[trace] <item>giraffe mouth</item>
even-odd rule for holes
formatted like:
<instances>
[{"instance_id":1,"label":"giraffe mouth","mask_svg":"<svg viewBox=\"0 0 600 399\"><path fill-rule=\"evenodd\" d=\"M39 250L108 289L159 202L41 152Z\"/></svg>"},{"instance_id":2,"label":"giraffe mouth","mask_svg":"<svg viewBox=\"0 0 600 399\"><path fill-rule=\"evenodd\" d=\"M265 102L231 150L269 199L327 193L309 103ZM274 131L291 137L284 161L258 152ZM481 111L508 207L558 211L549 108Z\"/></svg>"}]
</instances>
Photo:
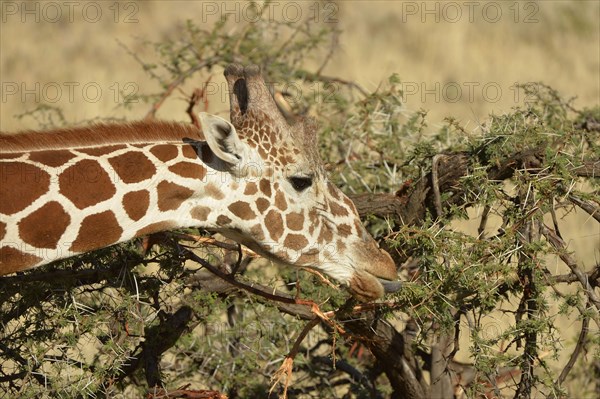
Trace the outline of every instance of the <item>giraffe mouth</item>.
<instances>
[{"instance_id":1,"label":"giraffe mouth","mask_svg":"<svg viewBox=\"0 0 600 399\"><path fill-rule=\"evenodd\" d=\"M384 289L385 293L394 293L399 291L402 287L402 282L400 281L394 281L381 278L377 277L377 279L382 285Z\"/></svg>"}]
</instances>

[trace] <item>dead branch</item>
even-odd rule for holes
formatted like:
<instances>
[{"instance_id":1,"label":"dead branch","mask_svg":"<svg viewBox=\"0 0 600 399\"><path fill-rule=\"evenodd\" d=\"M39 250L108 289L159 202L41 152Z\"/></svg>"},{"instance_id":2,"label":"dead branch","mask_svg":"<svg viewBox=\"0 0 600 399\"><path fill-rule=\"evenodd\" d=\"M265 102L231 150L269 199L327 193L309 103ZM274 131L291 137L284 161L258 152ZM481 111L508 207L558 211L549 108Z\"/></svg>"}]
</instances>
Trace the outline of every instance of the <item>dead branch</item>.
<instances>
[{"instance_id":1,"label":"dead branch","mask_svg":"<svg viewBox=\"0 0 600 399\"><path fill-rule=\"evenodd\" d=\"M586 343L586 340L589 329L589 320L590 318L588 314L584 313L583 316L582 325L581 329L576 346L567 363L563 369L559 377L557 382L559 386L564 382L575 363Z\"/></svg>"},{"instance_id":2,"label":"dead branch","mask_svg":"<svg viewBox=\"0 0 600 399\"><path fill-rule=\"evenodd\" d=\"M188 390L189 384L187 386L178 388L178 389L170 391L162 389L157 389L152 392L148 392L147 399L172 399L176 398L193 399L227 399L227 396L217 391L207 390Z\"/></svg>"},{"instance_id":3,"label":"dead branch","mask_svg":"<svg viewBox=\"0 0 600 399\"><path fill-rule=\"evenodd\" d=\"M282 399L287 399L287 391L291 381L293 361L300 349L300 344L314 327L319 324L319 319L315 318L307 323L294 343L292 348L284 360L280 367L275 373L272 378L273 383L269 391L269 396L280 382L282 378L284 378L283 387Z\"/></svg>"},{"instance_id":4,"label":"dead branch","mask_svg":"<svg viewBox=\"0 0 600 399\"><path fill-rule=\"evenodd\" d=\"M452 337L448 334L438 332L436 335L437 341L431 347L431 389L430 393L432 397L443 399L447 398L452 399L454 396L454 390L449 369L449 354L451 350L452 342Z\"/></svg>"},{"instance_id":5,"label":"dead branch","mask_svg":"<svg viewBox=\"0 0 600 399\"><path fill-rule=\"evenodd\" d=\"M392 326L384 320L378 318L376 312L370 311L362 314L361 319L353 317L345 322L344 326L372 352L388 378L394 391L391 397L392 399L407 398L424 398L428 397L426 384L422 378L419 365L410 346L412 339L407 329L401 334Z\"/></svg>"},{"instance_id":6,"label":"dead branch","mask_svg":"<svg viewBox=\"0 0 600 399\"><path fill-rule=\"evenodd\" d=\"M302 71L302 77L306 80L312 82L336 83L358 90L364 97L368 97L369 93L361 86L355 82L343 79L336 77L332 77L306 71Z\"/></svg>"},{"instance_id":7,"label":"dead branch","mask_svg":"<svg viewBox=\"0 0 600 399\"><path fill-rule=\"evenodd\" d=\"M334 365L332 358L326 356L312 356L312 363L320 363L331 367L335 367L335 370L339 370L345 373L349 376L351 380L360 384L371 391L375 397L379 399L384 399L380 392L377 392L376 387L370 382L368 377L359 370L350 364L349 362L342 359L337 360Z\"/></svg>"},{"instance_id":8,"label":"dead branch","mask_svg":"<svg viewBox=\"0 0 600 399\"><path fill-rule=\"evenodd\" d=\"M583 163L583 165L573 168L572 171L577 176L581 177L600 178L600 161L588 161Z\"/></svg>"},{"instance_id":9,"label":"dead branch","mask_svg":"<svg viewBox=\"0 0 600 399\"><path fill-rule=\"evenodd\" d=\"M443 154L438 154L433 157L432 161L431 178L431 185L433 189L433 201L435 206L436 214L438 218L442 217L443 211L440 191L439 182L439 178L438 171L440 158L444 156Z\"/></svg>"},{"instance_id":10,"label":"dead branch","mask_svg":"<svg viewBox=\"0 0 600 399\"><path fill-rule=\"evenodd\" d=\"M161 386L161 381L159 363L163 353L176 344L182 334L188 331L188 325L193 317L193 312L191 308L187 306L181 306L177 311L162 318L161 323L157 326L147 327L144 335L145 339L142 352L138 358L143 361L146 378L149 387Z\"/></svg>"},{"instance_id":11,"label":"dead branch","mask_svg":"<svg viewBox=\"0 0 600 399\"><path fill-rule=\"evenodd\" d=\"M531 253L525 250L519 252L518 259L518 275L523 287L523 293L515 317L516 325L519 326L523 317L526 317L528 321L539 317L538 298L540 294L533 268L530 263L532 259ZM520 368L521 374L514 397L515 399L530 398L535 383L534 370L535 362L539 355L538 348L539 332L533 329L524 329L521 336L517 337L517 347L519 347L522 338L525 342L523 352L520 361ZM520 229L520 234L521 240L524 244L539 241L540 226L540 222L532 218L528 218ZM535 200L525 194L521 193L523 205L529 207L535 206Z\"/></svg>"},{"instance_id":12,"label":"dead branch","mask_svg":"<svg viewBox=\"0 0 600 399\"><path fill-rule=\"evenodd\" d=\"M596 221L600 222L600 207L597 206L588 201L583 200L574 195L570 195L569 200L582 209L595 219Z\"/></svg>"},{"instance_id":13,"label":"dead branch","mask_svg":"<svg viewBox=\"0 0 600 399\"><path fill-rule=\"evenodd\" d=\"M596 313L592 317L598 326L600 327L600 318L597 312L600 312L600 299L591 285L587 274L582 271L573 257L567 252L566 245L562 239L556 235L557 234L542 223L541 229L542 233L551 244L558 252L558 255L577 277L591 303L596 309Z\"/></svg>"},{"instance_id":14,"label":"dead branch","mask_svg":"<svg viewBox=\"0 0 600 399\"><path fill-rule=\"evenodd\" d=\"M296 304L293 297L282 292L269 287L254 283L252 286L253 289L261 292L263 294L256 296L260 303L268 303L274 306L282 312L299 318L305 320L313 320L316 316L311 310L309 306L302 304ZM216 276L210 272L203 273L202 271L190 276L185 283L191 288L200 289L207 292L212 292L224 295L235 295L246 291L242 287L229 281ZM269 295L273 295L279 298L286 298L286 301L269 301Z\"/></svg>"},{"instance_id":15,"label":"dead branch","mask_svg":"<svg viewBox=\"0 0 600 399\"><path fill-rule=\"evenodd\" d=\"M206 95L206 89L208 85L212 79L212 74L204 84L202 88L196 88L193 92L190 98L186 112L190 118L192 124L198 128L202 129L200 121L197 112L195 112L196 107L202 100L203 104L203 110L206 111L208 110L208 99Z\"/></svg>"},{"instance_id":16,"label":"dead branch","mask_svg":"<svg viewBox=\"0 0 600 399\"><path fill-rule=\"evenodd\" d=\"M463 152L444 153L442 158L435 158L437 167L435 172L431 171L422 178L408 187L403 187L394 194L359 194L349 195L355 204L361 217L372 215L384 218L391 217L406 225L418 224L424 217L427 210L437 215L439 196L436 192L451 194L442 207L446 208L451 205L466 205L467 198L461 186L460 179L468 175L470 162L469 155ZM544 149L540 148L522 150L505 159L489 169L487 178L491 181L500 181L512 177L515 171L524 166L529 167L537 167L541 165L539 160L543 157ZM570 170L574 175L582 177L600 177L600 161L589 161ZM597 216L597 210L592 213Z\"/></svg>"},{"instance_id":17,"label":"dead branch","mask_svg":"<svg viewBox=\"0 0 600 399\"><path fill-rule=\"evenodd\" d=\"M151 120L156 117L156 113L161 106L164 102L172 93L175 89L185 82L185 80L191 76L198 71L205 68L209 68L217 63L217 60L213 58L210 58L206 60L191 68L187 71L178 75L178 77L170 83L157 101L153 103L150 109L147 113L143 119L146 120Z\"/></svg>"}]
</instances>

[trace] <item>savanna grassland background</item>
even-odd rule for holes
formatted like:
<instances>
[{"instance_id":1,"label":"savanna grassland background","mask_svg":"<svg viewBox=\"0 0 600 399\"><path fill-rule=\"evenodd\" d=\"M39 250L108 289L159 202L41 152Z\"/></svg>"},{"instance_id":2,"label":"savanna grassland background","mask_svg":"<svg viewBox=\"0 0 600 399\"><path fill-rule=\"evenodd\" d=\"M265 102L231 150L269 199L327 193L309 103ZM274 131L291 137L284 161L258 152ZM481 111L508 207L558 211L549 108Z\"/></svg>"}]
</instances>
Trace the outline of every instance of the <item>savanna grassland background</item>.
<instances>
[{"instance_id":1,"label":"savanna grassland background","mask_svg":"<svg viewBox=\"0 0 600 399\"><path fill-rule=\"evenodd\" d=\"M507 112L522 101L514 88L514 84L540 81L550 85L566 96L577 96L576 106L596 104L599 98L599 6L597 1L566 1L476 2L467 7L463 2L343 1L317 6L312 1L292 2L293 7L281 1L272 5L273 19L294 21L312 14L315 7L327 10L325 22L340 27L339 46L323 73L354 81L371 92L393 73L397 73L406 86L406 107L410 110L427 109L432 131L445 116L454 116L473 128L489 114ZM252 15L243 3L188 1L151 1L123 2L117 7L111 2L97 2L98 6L84 8L85 1L73 7L71 23L68 7L58 2L61 18L55 23L56 8L49 2L3 2L5 10L1 26L0 71L3 83L18 84L18 94L3 92L0 129L6 131L37 127L36 121L27 118L19 120L13 117L44 102L62 107L68 123L100 116L142 118L148 109L141 103L126 111L116 107L124 98L114 97L115 90L131 82L141 94L157 89L128 51L149 62L156 60L156 53L143 43L176 38L183 34L186 20L190 19L206 30L230 10L233 17L229 24L232 30L236 29L235 18L244 23ZM185 120L184 108L174 95L160 112L163 119ZM329 49L323 48L305 61L308 67L321 65ZM97 96L91 87L87 97L82 91L86 83L97 83L102 92ZM65 82L78 82L71 100ZM39 14L23 14L26 6L34 10L37 5ZM226 104L212 104L213 111L222 111ZM215 73L214 81L224 82L219 73ZM54 83L61 87L62 93L56 93ZM280 44L287 38L281 37L272 46ZM40 95L26 94L23 89L30 90ZM12 3L19 7L13 15ZM189 82L190 87L201 82Z\"/></svg>"},{"instance_id":2,"label":"savanna grassland background","mask_svg":"<svg viewBox=\"0 0 600 399\"><path fill-rule=\"evenodd\" d=\"M273 20L293 23L316 14L320 25L335 26L338 35L304 57L301 63L306 70L321 70L322 75L356 83L368 94L386 86L389 77L396 74L402 107L397 117L404 120L423 110L427 113L423 136L434 136L445 124L445 118L452 117L470 138L478 135L491 114L498 116L509 114L529 99L516 85L530 82L542 82L557 90L565 98L576 97L570 105L578 109L600 105L600 1L476 1L472 2L394 1L280 2L270 4ZM161 66L163 49L153 44L174 41L188 34L187 19L208 32L228 13L225 28L233 34L245 29L252 14L245 3L214 1L172 1L20 2L2 1L0 33L0 130L4 132L60 125L80 124L92 119L142 119L152 106L143 100L143 95L164 90L151 75L155 70L142 67L141 62ZM210 112L228 116L228 102L222 69L216 67L199 80L189 79L160 105L156 117L167 120L186 121L187 95L210 79L206 108ZM567 244L580 264L589 268L600 262L600 226L584 211L560 213L563 235L568 238ZM576 313L556 315L564 349L556 359L548 359L549 364L559 370L572 352L581 323ZM593 381L582 362L567 385L571 397L593 397ZM468 220L452 221L452 229L476 236L482 209L469 209ZM294 39L289 30L279 35L269 35L270 46L279 47ZM501 330L510 315L499 313L491 316L490 328ZM566 267L554 256L547 266L558 274L566 272ZM465 344L456 359L467 362L473 359ZM393 174L395 181L379 187L400 187L406 176ZM256 50L245 48L236 61L243 62ZM501 225L501 219L491 216L488 230ZM348 184L347 192L361 192L361 186ZM126 101L126 94L141 95L135 102ZM47 111L31 112L45 106Z\"/></svg>"}]
</instances>

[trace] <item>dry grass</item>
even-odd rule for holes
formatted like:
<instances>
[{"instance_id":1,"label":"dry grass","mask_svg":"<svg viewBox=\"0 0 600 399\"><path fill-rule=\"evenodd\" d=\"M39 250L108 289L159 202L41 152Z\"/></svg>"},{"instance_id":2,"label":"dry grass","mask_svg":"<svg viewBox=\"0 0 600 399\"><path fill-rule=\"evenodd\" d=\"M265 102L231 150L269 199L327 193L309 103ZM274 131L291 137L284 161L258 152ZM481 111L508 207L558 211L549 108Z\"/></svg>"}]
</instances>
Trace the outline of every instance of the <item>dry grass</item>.
<instances>
[{"instance_id":1,"label":"dry grass","mask_svg":"<svg viewBox=\"0 0 600 399\"><path fill-rule=\"evenodd\" d=\"M324 71L328 74L355 80L369 90L375 89L382 80L397 72L405 83L407 107L413 110L430 109L430 122L434 125L446 116L452 115L474 126L490 112L503 113L519 103L512 86L515 82L544 81L566 94L579 96L576 105L591 105L600 103L600 55L598 51L600 36L600 3L593 1L554 1L502 3L498 21L493 23L497 2L476 2L472 9L473 22L469 21L469 7L461 6L461 18L456 18L456 8L449 7L443 2L348 1L321 5L342 31L339 50ZM93 2L103 13L96 24L83 19L84 1L73 10L73 22L69 22L68 6L61 7L63 18L60 22L48 22L54 17L53 9L40 2L38 15L8 14L4 8L1 30L0 76L4 85L0 121L0 131L37 127L34 120L17 121L13 116L57 96L54 85L62 87L62 95L54 105L62 107L68 121L74 122L98 116L124 116L130 119L141 118L148 109L142 104L127 112L115 109L115 83L122 87L130 81L143 93L155 89L139 66L120 45L119 41L145 59L153 59L152 49L140 45L142 40L155 41L178 35L186 19L190 18L207 28L215 17L208 15L209 6L224 7L221 2L195 1L136 2L137 10L127 1L120 9L117 24L111 3ZM312 15L316 2L298 2L287 6L282 2L272 8L274 17L279 18L285 14L294 19L295 4L300 4L303 15ZM167 119L185 119L183 102L170 100L159 115ZM81 88L88 83L97 84L103 92L99 101L86 100ZM76 82L73 99L69 99L66 82ZM6 92L7 84L17 84L19 92L13 95ZM242 18L248 14L242 3L234 17ZM40 94L37 100L33 94L24 95L21 85ZM124 23L130 12L138 22ZM94 7L86 10L88 19L93 17ZM322 59L308 61L317 65ZM96 96L91 88L90 97ZM438 12L426 13L437 8Z\"/></svg>"}]
</instances>

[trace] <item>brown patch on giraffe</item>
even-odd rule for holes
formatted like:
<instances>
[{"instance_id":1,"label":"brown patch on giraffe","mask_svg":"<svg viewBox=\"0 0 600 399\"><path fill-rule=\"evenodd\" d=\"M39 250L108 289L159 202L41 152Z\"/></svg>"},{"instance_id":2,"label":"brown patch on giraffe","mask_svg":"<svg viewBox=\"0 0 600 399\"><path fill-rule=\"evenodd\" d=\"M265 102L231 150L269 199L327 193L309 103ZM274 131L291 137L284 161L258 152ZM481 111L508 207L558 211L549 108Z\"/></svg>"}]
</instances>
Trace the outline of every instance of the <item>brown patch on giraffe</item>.
<instances>
[{"instance_id":1,"label":"brown patch on giraffe","mask_svg":"<svg viewBox=\"0 0 600 399\"><path fill-rule=\"evenodd\" d=\"M265 235L262 227L261 224L256 224L250 228L250 234L254 239L258 241L262 241L265 240Z\"/></svg>"},{"instance_id":2,"label":"brown patch on giraffe","mask_svg":"<svg viewBox=\"0 0 600 399\"><path fill-rule=\"evenodd\" d=\"M256 215L247 202L237 201L228 206L228 208L232 213L238 217L243 220L250 220L256 218Z\"/></svg>"},{"instance_id":3,"label":"brown patch on giraffe","mask_svg":"<svg viewBox=\"0 0 600 399\"><path fill-rule=\"evenodd\" d=\"M315 265L319 263L319 257L318 253L306 253L301 255L297 258L297 259L295 263L298 265L304 265L306 266Z\"/></svg>"},{"instance_id":4,"label":"brown patch on giraffe","mask_svg":"<svg viewBox=\"0 0 600 399\"><path fill-rule=\"evenodd\" d=\"M192 209L190 213L192 218L202 221L206 221L211 211L212 210L208 207L202 206L197 206Z\"/></svg>"},{"instance_id":5,"label":"brown patch on giraffe","mask_svg":"<svg viewBox=\"0 0 600 399\"><path fill-rule=\"evenodd\" d=\"M169 167L170 171L180 176L187 178L192 178L202 180L206 175L206 169L202 166L198 164L190 162L179 162Z\"/></svg>"},{"instance_id":6,"label":"brown patch on giraffe","mask_svg":"<svg viewBox=\"0 0 600 399\"><path fill-rule=\"evenodd\" d=\"M292 258L290 257L287 249L281 249L274 252L275 257L276 257L285 261L292 262L295 260L289 258Z\"/></svg>"},{"instance_id":7,"label":"brown patch on giraffe","mask_svg":"<svg viewBox=\"0 0 600 399\"><path fill-rule=\"evenodd\" d=\"M309 234L312 235L315 229L319 227L320 223L318 219L318 215L316 209L313 208L309 210L308 217L309 221L308 219Z\"/></svg>"},{"instance_id":8,"label":"brown patch on giraffe","mask_svg":"<svg viewBox=\"0 0 600 399\"><path fill-rule=\"evenodd\" d=\"M0 248L0 275L8 274L27 269L42 261L43 259L35 255L26 253L14 248L8 246Z\"/></svg>"},{"instance_id":9,"label":"brown patch on giraffe","mask_svg":"<svg viewBox=\"0 0 600 399\"><path fill-rule=\"evenodd\" d=\"M115 187L106 171L101 166L97 161L91 160L82 160L64 170L59 177L59 192L73 203L77 208L82 209L99 203L108 199L112 198L116 191Z\"/></svg>"},{"instance_id":10,"label":"brown patch on giraffe","mask_svg":"<svg viewBox=\"0 0 600 399\"><path fill-rule=\"evenodd\" d=\"M329 182L327 184L327 188L330 195L337 200L339 200L341 199L339 187L338 189L333 183Z\"/></svg>"},{"instance_id":11,"label":"brown patch on giraffe","mask_svg":"<svg viewBox=\"0 0 600 399\"><path fill-rule=\"evenodd\" d=\"M341 241L343 240L338 240L337 243L337 251L340 252L341 252L345 251L346 247L346 245Z\"/></svg>"},{"instance_id":12,"label":"brown patch on giraffe","mask_svg":"<svg viewBox=\"0 0 600 399\"><path fill-rule=\"evenodd\" d=\"M158 203L158 207L160 211L174 210L180 207L183 202L193 195L194 192L192 190L174 183L166 181L162 181L157 185Z\"/></svg>"},{"instance_id":13,"label":"brown patch on giraffe","mask_svg":"<svg viewBox=\"0 0 600 399\"><path fill-rule=\"evenodd\" d=\"M147 212L149 206L150 198L150 193L146 190L140 190L127 193L123 196L122 202L124 209L129 217L133 220L136 221L140 220Z\"/></svg>"},{"instance_id":14,"label":"brown patch on giraffe","mask_svg":"<svg viewBox=\"0 0 600 399\"><path fill-rule=\"evenodd\" d=\"M343 201L352 212L352 213L357 214L358 214L356 207L352 200L348 197L344 195L343 196Z\"/></svg>"},{"instance_id":15,"label":"brown patch on giraffe","mask_svg":"<svg viewBox=\"0 0 600 399\"><path fill-rule=\"evenodd\" d=\"M164 144L153 146L150 150L151 153L162 162L166 162L177 157L178 155L178 147L174 145Z\"/></svg>"},{"instance_id":16,"label":"brown patch on giraffe","mask_svg":"<svg viewBox=\"0 0 600 399\"><path fill-rule=\"evenodd\" d=\"M329 208L332 215L336 217L345 216L349 215L348 209L338 204L337 202L333 201L329 201Z\"/></svg>"},{"instance_id":17,"label":"brown patch on giraffe","mask_svg":"<svg viewBox=\"0 0 600 399\"><path fill-rule=\"evenodd\" d=\"M364 227L359 219L354 221L354 225L356 232L357 235L361 237L363 236L362 232L364 228Z\"/></svg>"},{"instance_id":18,"label":"brown patch on giraffe","mask_svg":"<svg viewBox=\"0 0 600 399\"><path fill-rule=\"evenodd\" d=\"M2 241L6 233L6 227L7 227L6 223L2 222L0 222L0 241Z\"/></svg>"},{"instance_id":19,"label":"brown patch on giraffe","mask_svg":"<svg viewBox=\"0 0 600 399\"><path fill-rule=\"evenodd\" d=\"M40 168L35 166L20 162L4 162L0 164L0 213L7 215L13 214L24 209L48 191L50 183L50 175Z\"/></svg>"},{"instance_id":20,"label":"brown patch on giraffe","mask_svg":"<svg viewBox=\"0 0 600 399\"><path fill-rule=\"evenodd\" d=\"M173 222L168 221L159 222L153 223L137 231L135 235L137 237L143 236L163 231L169 230L175 227L177 225Z\"/></svg>"},{"instance_id":21,"label":"brown patch on giraffe","mask_svg":"<svg viewBox=\"0 0 600 399\"><path fill-rule=\"evenodd\" d=\"M221 200L225 198L225 194L217 187L212 183L208 183L204 188L206 195L207 195L214 198L218 200Z\"/></svg>"},{"instance_id":22,"label":"brown patch on giraffe","mask_svg":"<svg viewBox=\"0 0 600 399\"><path fill-rule=\"evenodd\" d=\"M185 158L194 159L198 159L199 157L195 147L191 145L187 144L182 146L182 153Z\"/></svg>"},{"instance_id":23,"label":"brown patch on giraffe","mask_svg":"<svg viewBox=\"0 0 600 399\"><path fill-rule=\"evenodd\" d=\"M71 220L70 216L66 213L62 205L55 201L50 201L24 218L18 224L19 234L24 242L38 248L44 248L55 249L59 240L69 225Z\"/></svg>"},{"instance_id":24,"label":"brown patch on giraffe","mask_svg":"<svg viewBox=\"0 0 600 399\"><path fill-rule=\"evenodd\" d=\"M226 216L222 215L219 215L216 220L217 225L221 226L225 225L229 225L232 221L231 219Z\"/></svg>"},{"instance_id":25,"label":"brown patch on giraffe","mask_svg":"<svg viewBox=\"0 0 600 399\"><path fill-rule=\"evenodd\" d=\"M89 155L96 156L102 156L128 147L123 144L119 145L112 145L104 146L89 148L77 148L76 151L84 153Z\"/></svg>"},{"instance_id":26,"label":"brown patch on giraffe","mask_svg":"<svg viewBox=\"0 0 600 399\"><path fill-rule=\"evenodd\" d=\"M123 182L128 184L141 182L150 178L156 173L156 169L152 162L148 159L146 155L141 152L132 151L111 158L108 160L111 165Z\"/></svg>"},{"instance_id":27,"label":"brown patch on giraffe","mask_svg":"<svg viewBox=\"0 0 600 399\"><path fill-rule=\"evenodd\" d=\"M274 202L277 207L278 208L283 211L285 211L287 208L287 202L283 193L284 192L278 191L277 192L275 196L275 200Z\"/></svg>"},{"instance_id":28,"label":"brown patch on giraffe","mask_svg":"<svg viewBox=\"0 0 600 399\"><path fill-rule=\"evenodd\" d=\"M77 252L85 252L90 250L102 248L108 246L117 242L121 236L123 231L112 210L90 215L84 218L81 224L77 237L70 247L70 251Z\"/></svg>"},{"instance_id":29,"label":"brown patch on giraffe","mask_svg":"<svg viewBox=\"0 0 600 399\"><path fill-rule=\"evenodd\" d=\"M304 222L305 218L303 213L295 212L293 212L287 215L286 216L286 224L289 229L293 230L298 231L302 230L304 226Z\"/></svg>"},{"instance_id":30,"label":"brown patch on giraffe","mask_svg":"<svg viewBox=\"0 0 600 399\"><path fill-rule=\"evenodd\" d=\"M315 225L318 224L318 214L316 209L315 208L311 208L308 213L308 217L311 224Z\"/></svg>"},{"instance_id":31,"label":"brown patch on giraffe","mask_svg":"<svg viewBox=\"0 0 600 399\"><path fill-rule=\"evenodd\" d=\"M342 236L342 237L346 237L352 234L352 228L350 225L346 224L338 224L337 227L338 234Z\"/></svg>"},{"instance_id":32,"label":"brown patch on giraffe","mask_svg":"<svg viewBox=\"0 0 600 399\"><path fill-rule=\"evenodd\" d=\"M270 202L266 199L261 197L256 200L256 204L258 211L262 214L270 206Z\"/></svg>"},{"instance_id":33,"label":"brown patch on giraffe","mask_svg":"<svg viewBox=\"0 0 600 399\"><path fill-rule=\"evenodd\" d=\"M269 154L271 158L277 158L278 156L278 148L275 146L271 146L270 151L269 149Z\"/></svg>"},{"instance_id":34,"label":"brown patch on giraffe","mask_svg":"<svg viewBox=\"0 0 600 399\"><path fill-rule=\"evenodd\" d=\"M29 160L51 167L58 167L66 163L77 156L67 150L50 150L48 151L41 151L33 152L29 154Z\"/></svg>"},{"instance_id":35,"label":"brown patch on giraffe","mask_svg":"<svg viewBox=\"0 0 600 399\"><path fill-rule=\"evenodd\" d=\"M259 186L260 190L266 197L270 198L272 194L271 189L271 185L269 180L267 179L261 179L259 182Z\"/></svg>"},{"instance_id":36,"label":"brown patch on giraffe","mask_svg":"<svg viewBox=\"0 0 600 399\"><path fill-rule=\"evenodd\" d=\"M271 238L272 239L277 242L281 239L284 231L284 227L283 220L281 215L278 211L272 210L267 213L265 220L265 226L268 231Z\"/></svg>"},{"instance_id":37,"label":"brown patch on giraffe","mask_svg":"<svg viewBox=\"0 0 600 399\"><path fill-rule=\"evenodd\" d=\"M293 250L300 250L304 248L308 245L308 241L303 235L297 234L288 234L284 242L284 246Z\"/></svg>"},{"instance_id":38,"label":"brown patch on giraffe","mask_svg":"<svg viewBox=\"0 0 600 399\"><path fill-rule=\"evenodd\" d=\"M255 195L258 191L258 189L256 183L252 182L248 182L246 186L244 191L244 195Z\"/></svg>"},{"instance_id":39,"label":"brown patch on giraffe","mask_svg":"<svg viewBox=\"0 0 600 399\"><path fill-rule=\"evenodd\" d=\"M260 145L257 149L259 154L262 159L267 159L268 157L268 155L265 149L261 146Z\"/></svg>"},{"instance_id":40,"label":"brown patch on giraffe","mask_svg":"<svg viewBox=\"0 0 600 399\"><path fill-rule=\"evenodd\" d=\"M318 238L318 242L319 244L323 244L331 241L333 237L332 231L331 230L327 225L323 224L320 231Z\"/></svg>"}]
</instances>

